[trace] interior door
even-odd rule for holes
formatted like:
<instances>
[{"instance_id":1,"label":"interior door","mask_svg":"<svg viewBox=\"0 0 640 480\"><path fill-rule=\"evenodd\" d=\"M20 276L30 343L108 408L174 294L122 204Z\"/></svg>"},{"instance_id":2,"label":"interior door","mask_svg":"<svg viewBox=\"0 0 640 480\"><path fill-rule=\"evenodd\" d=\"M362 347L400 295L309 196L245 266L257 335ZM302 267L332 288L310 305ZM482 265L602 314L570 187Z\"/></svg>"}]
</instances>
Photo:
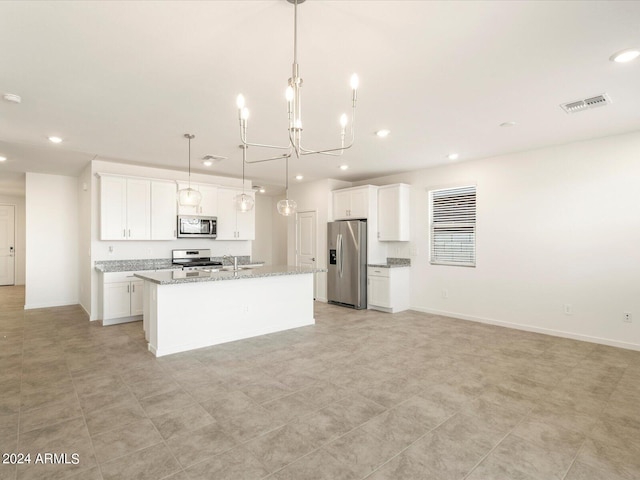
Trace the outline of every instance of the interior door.
<instances>
[{"instance_id":1,"label":"interior door","mask_svg":"<svg viewBox=\"0 0 640 480\"><path fill-rule=\"evenodd\" d=\"M15 285L15 206L11 205L0 205L0 285Z\"/></svg>"},{"instance_id":2,"label":"interior door","mask_svg":"<svg viewBox=\"0 0 640 480\"><path fill-rule=\"evenodd\" d=\"M317 264L317 253L316 248L317 240L316 211L309 211L307 212L300 212L297 214L296 231L296 265L304 267L315 268ZM317 297L316 292L316 283L314 274L314 297Z\"/></svg>"}]
</instances>

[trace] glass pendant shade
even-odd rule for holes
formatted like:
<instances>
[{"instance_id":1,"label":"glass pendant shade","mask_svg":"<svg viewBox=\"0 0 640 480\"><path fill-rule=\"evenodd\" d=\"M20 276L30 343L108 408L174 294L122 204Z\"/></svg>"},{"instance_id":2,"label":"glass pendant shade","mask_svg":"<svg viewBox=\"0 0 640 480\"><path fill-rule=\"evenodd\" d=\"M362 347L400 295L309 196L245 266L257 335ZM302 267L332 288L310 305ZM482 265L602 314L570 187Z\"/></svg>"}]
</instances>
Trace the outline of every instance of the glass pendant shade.
<instances>
[{"instance_id":1,"label":"glass pendant shade","mask_svg":"<svg viewBox=\"0 0 640 480\"><path fill-rule=\"evenodd\" d=\"M196 206L200 205L201 201L201 193L193 188L185 188L187 189L182 189L178 191L178 201L181 206Z\"/></svg>"},{"instance_id":2,"label":"glass pendant shade","mask_svg":"<svg viewBox=\"0 0 640 480\"><path fill-rule=\"evenodd\" d=\"M189 181L188 188L185 188L178 190L178 202L180 206L200 206L202 196L200 192L190 187L191 165L191 151L190 147L191 141L196 135L188 134L184 134L184 138L188 138L188 175Z\"/></svg>"},{"instance_id":3,"label":"glass pendant shade","mask_svg":"<svg viewBox=\"0 0 640 480\"><path fill-rule=\"evenodd\" d=\"M277 203L277 207L278 213L284 216L290 216L296 213L297 205L295 201L287 199L282 199Z\"/></svg>"},{"instance_id":4,"label":"glass pendant shade","mask_svg":"<svg viewBox=\"0 0 640 480\"><path fill-rule=\"evenodd\" d=\"M241 213L245 213L251 211L254 206L254 200L252 196L244 193L235 196L236 210Z\"/></svg>"}]
</instances>

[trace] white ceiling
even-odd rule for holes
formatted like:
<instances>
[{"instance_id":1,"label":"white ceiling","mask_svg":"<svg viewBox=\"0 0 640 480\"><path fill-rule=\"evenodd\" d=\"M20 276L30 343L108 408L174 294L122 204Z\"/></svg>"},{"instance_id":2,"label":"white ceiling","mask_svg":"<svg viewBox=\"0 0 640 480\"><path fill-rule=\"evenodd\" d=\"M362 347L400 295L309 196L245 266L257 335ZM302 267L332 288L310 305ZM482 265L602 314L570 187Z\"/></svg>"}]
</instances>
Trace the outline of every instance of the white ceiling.
<instances>
[{"instance_id":1,"label":"white ceiling","mask_svg":"<svg viewBox=\"0 0 640 480\"><path fill-rule=\"evenodd\" d=\"M303 82L304 143L314 148L335 146L339 137L338 117L350 107L349 77L353 71L361 75L355 145L340 158L313 156L291 161L290 174L304 173L305 181L326 177L355 180L446 163L448 152L458 152L462 161L640 129L640 61L619 65L608 60L613 52L640 45L640 2L624 1L418 1L308 0L299 7L299 61ZM237 177L241 172L236 96L242 91L250 108L249 141L282 144L286 142L286 108L283 94L292 64L293 6L284 0L214 1L45 2L0 1L0 92L22 95L21 105L0 100L0 154L9 157L0 167L0 173L28 171L76 175L93 157L186 170L188 149L183 133L193 133L192 162L195 170ZM247 166L247 176L257 183L284 184L284 164L279 161ZM606 92L614 104L568 116L558 104ZM199 163L206 153L230 157L208 170ZM384 141L373 134L382 127L393 131ZM272 154L251 148L249 160ZM50 134L66 139L60 146L46 141ZM516 127L500 128L500 122L517 121ZM342 162L351 165L345 173L337 169Z\"/></svg>"}]
</instances>

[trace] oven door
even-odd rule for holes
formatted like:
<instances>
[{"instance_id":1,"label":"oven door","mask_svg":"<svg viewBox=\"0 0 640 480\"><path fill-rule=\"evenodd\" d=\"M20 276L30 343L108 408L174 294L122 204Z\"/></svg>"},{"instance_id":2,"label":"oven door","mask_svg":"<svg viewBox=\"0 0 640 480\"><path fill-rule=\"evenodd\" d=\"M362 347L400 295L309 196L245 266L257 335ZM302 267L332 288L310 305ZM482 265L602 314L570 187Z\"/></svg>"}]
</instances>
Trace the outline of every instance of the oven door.
<instances>
[{"instance_id":1,"label":"oven door","mask_svg":"<svg viewBox=\"0 0 640 480\"><path fill-rule=\"evenodd\" d=\"M216 238L216 217L204 217L182 216L178 216L178 237L197 237Z\"/></svg>"}]
</instances>

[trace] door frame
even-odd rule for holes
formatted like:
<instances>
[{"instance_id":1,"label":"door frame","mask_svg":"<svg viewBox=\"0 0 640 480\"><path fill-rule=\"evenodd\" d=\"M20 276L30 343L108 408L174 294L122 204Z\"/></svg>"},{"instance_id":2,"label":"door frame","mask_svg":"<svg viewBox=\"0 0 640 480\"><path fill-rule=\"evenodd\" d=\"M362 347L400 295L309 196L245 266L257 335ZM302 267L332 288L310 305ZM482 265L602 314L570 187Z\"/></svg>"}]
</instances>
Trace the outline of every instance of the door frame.
<instances>
[{"instance_id":1,"label":"door frame","mask_svg":"<svg viewBox=\"0 0 640 480\"><path fill-rule=\"evenodd\" d=\"M313 257L315 258L316 267L318 262L318 214L317 210L305 210L303 211L297 211L295 219L295 262L296 266L299 266L298 255L300 243L299 215L307 213L313 213L315 222L314 228L315 230L314 253ZM318 283L317 274L314 273L314 289L313 287L314 301L318 296Z\"/></svg>"},{"instance_id":2,"label":"door frame","mask_svg":"<svg viewBox=\"0 0 640 480\"><path fill-rule=\"evenodd\" d=\"M0 203L0 207L13 207L13 251L14 255L13 256L14 260L13 265L13 283L10 285L5 285L7 286L16 285L17 260L17 244L16 246L17 240L17 205L8 203Z\"/></svg>"}]
</instances>

